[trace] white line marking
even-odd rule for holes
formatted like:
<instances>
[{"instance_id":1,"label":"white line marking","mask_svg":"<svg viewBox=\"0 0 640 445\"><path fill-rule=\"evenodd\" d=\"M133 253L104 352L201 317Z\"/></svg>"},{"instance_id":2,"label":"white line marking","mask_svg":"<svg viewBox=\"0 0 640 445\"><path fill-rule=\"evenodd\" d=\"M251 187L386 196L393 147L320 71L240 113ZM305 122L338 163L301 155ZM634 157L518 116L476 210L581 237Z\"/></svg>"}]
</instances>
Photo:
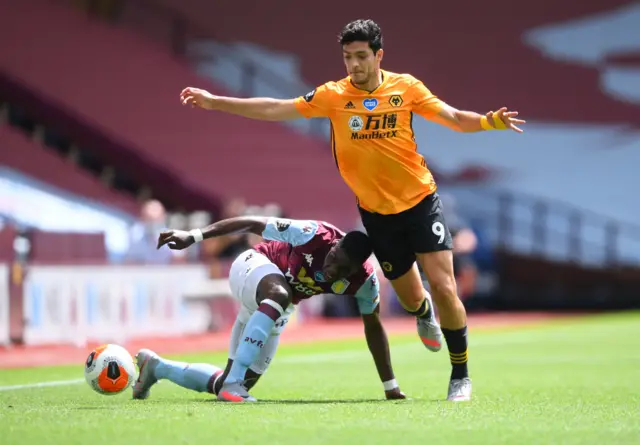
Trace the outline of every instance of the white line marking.
<instances>
[{"instance_id":1,"label":"white line marking","mask_svg":"<svg viewBox=\"0 0 640 445\"><path fill-rule=\"evenodd\" d=\"M73 379L71 380L65 380L45 382L28 384L14 385L4 386L0 386L0 391L6 391L37 388L46 387L65 386L83 383L86 381L83 379Z\"/></svg>"},{"instance_id":2,"label":"white line marking","mask_svg":"<svg viewBox=\"0 0 640 445\"><path fill-rule=\"evenodd\" d=\"M284 356L276 360L278 363L289 364L293 365L326 362L358 360L368 357L370 353L367 349L356 349L332 352L314 353L307 353ZM27 384L0 386L0 392L7 391L27 389L33 389L45 387L67 386L85 383L85 379L71 379ZM530 338L524 337L508 337L504 338L499 335L495 337L482 338L480 341L471 341L470 347L496 346L512 344L525 344L535 342ZM419 350L423 348L418 341L410 343L404 343L391 347L391 351L414 349ZM402 358L396 358L394 361L402 360ZM446 352L446 346L442 350Z\"/></svg>"}]
</instances>

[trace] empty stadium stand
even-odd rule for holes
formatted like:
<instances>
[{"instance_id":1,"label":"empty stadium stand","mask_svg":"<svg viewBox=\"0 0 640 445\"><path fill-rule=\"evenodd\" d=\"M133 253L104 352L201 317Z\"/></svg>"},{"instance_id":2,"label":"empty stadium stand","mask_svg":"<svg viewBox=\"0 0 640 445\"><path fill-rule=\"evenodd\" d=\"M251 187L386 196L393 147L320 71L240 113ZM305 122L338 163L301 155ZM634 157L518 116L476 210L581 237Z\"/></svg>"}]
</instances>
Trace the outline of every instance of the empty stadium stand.
<instances>
[{"instance_id":1,"label":"empty stadium stand","mask_svg":"<svg viewBox=\"0 0 640 445\"><path fill-rule=\"evenodd\" d=\"M85 150L92 150L103 158L106 163L135 176L151 186L155 195L174 207L182 206L187 210L214 209L226 197L241 195L257 205L276 200L291 217L312 217L329 219L340 225L352 226L356 217L355 200L338 175L329 151L313 139L301 136L277 124L258 122L181 107L177 96L183 87L194 85L224 92L212 84L196 76L184 61L174 58L165 47L152 42L135 32L89 19L80 12L57 2L38 0L27 3L1 0L0 39L15 42L4 46L0 58L0 98L17 103L40 121L62 129Z\"/></svg>"},{"instance_id":2,"label":"empty stadium stand","mask_svg":"<svg viewBox=\"0 0 640 445\"><path fill-rule=\"evenodd\" d=\"M272 2L255 2L251 4L251 18L247 17L246 4L237 2L214 2L207 0L152 0L181 12L202 29L208 29L212 37L224 42L254 42L272 50L295 54L300 58L303 78L316 84L345 77L336 36L346 23L357 18L372 18L382 26L385 38L385 66L390 70L411 73L425 81L435 94L460 107L477 110L500 106L508 99L510 107L526 110L528 119L545 121L614 123L627 122L640 127L640 114L632 104L616 100L599 89L598 66L579 64L557 63L547 59L522 39L528 29L613 11L623 6L633 7L634 3L627 0L589 0L578 2L544 0L519 4L517 9L505 8L500 0L453 2L427 2L416 0L407 1L403 8L390 8L388 2L377 0L367 1L367 12L363 13L361 4L330 0L318 4L291 0ZM601 26L592 28L593 42L606 42L613 32ZM637 56L640 49L630 41L617 55L630 54ZM628 30L633 26L629 22L624 29Z\"/></svg>"},{"instance_id":3,"label":"empty stadium stand","mask_svg":"<svg viewBox=\"0 0 640 445\"><path fill-rule=\"evenodd\" d=\"M42 147L39 143L34 141L18 130L6 124L0 124L0 165L21 172L34 179L68 193L79 195L105 206L109 206L135 216L139 210L137 202L131 197L117 192L101 183L98 178L69 161Z\"/></svg>"}]
</instances>

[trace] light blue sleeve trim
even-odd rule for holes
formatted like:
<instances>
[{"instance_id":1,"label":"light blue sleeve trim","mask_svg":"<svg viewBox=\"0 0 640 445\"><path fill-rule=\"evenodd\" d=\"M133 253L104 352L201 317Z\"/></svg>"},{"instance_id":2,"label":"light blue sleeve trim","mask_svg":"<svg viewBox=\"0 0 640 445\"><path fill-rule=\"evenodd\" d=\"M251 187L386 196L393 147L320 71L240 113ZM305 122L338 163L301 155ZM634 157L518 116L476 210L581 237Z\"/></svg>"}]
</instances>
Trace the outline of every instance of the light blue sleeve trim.
<instances>
[{"instance_id":1,"label":"light blue sleeve trim","mask_svg":"<svg viewBox=\"0 0 640 445\"><path fill-rule=\"evenodd\" d=\"M358 290L355 295L360 313L360 314L365 315L372 314L379 303L379 283L375 274L375 272L373 272Z\"/></svg>"},{"instance_id":2,"label":"light blue sleeve trim","mask_svg":"<svg viewBox=\"0 0 640 445\"><path fill-rule=\"evenodd\" d=\"M288 243L294 246L299 246L305 244L314 238L318 230L318 223L310 220L293 220L278 218L269 218L266 226L261 236L266 240L279 241Z\"/></svg>"}]
</instances>

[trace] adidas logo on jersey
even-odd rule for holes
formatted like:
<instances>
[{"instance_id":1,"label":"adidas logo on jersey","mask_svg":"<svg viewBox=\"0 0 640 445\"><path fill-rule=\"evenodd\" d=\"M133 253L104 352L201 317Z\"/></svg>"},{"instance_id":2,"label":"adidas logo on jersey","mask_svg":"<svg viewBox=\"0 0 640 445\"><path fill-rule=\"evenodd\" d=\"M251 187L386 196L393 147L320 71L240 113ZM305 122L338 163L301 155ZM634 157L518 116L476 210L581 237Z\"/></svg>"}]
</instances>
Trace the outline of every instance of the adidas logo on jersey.
<instances>
[{"instance_id":1,"label":"adidas logo on jersey","mask_svg":"<svg viewBox=\"0 0 640 445\"><path fill-rule=\"evenodd\" d=\"M344 108L347 109L354 109L355 107L355 106L352 101L349 101L345 106Z\"/></svg>"}]
</instances>

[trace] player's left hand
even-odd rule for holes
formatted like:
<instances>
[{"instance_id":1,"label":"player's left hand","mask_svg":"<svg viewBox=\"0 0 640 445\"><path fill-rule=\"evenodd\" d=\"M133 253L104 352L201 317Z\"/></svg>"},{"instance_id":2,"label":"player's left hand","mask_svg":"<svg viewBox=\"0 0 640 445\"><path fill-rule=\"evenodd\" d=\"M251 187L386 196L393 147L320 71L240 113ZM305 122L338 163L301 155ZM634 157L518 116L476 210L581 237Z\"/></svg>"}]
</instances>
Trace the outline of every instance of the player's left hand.
<instances>
[{"instance_id":1,"label":"player's left hand","mask_svg":"<svg viewBox=\"0 0 640 445\"><path fill-rule=\"evenodd\" d=\"M399 387L398 387L388 391L385 391L385 395L387 400L396 400L405 399L407 398L405 394L401 391Z\"/></svg>"},{"instance_id":2,"label":"player's left hand","mask_svg":"<svg viewBox=\"0 0 640 445\"><path fill-rule=\"evenodd\" d=\"M168 245L169 248L173 250L182 250L190 246L195 243L195 239L189 232L180 230L170 230L168 231L161 232L158 238L157 249L158 249L164 245Z\"/></svg>"},{"instance_id":3,"label":"player's left hand","mask_svg":"<svg viewBox=\"0 0 640 445\"><path fill-rule=\"evenodd\" d=\"M507 107L503 107L495 112L491 111L486 114L488 120L494 128L500 128L496 124L495 120L499 119L506 127L505 129L510 129L519 133L523 133L523 130L518 127L517 125L526 123L526 121L521 119L515 118L520 114L516 111L508 111Z\"/></svg>"}]
</instances>

